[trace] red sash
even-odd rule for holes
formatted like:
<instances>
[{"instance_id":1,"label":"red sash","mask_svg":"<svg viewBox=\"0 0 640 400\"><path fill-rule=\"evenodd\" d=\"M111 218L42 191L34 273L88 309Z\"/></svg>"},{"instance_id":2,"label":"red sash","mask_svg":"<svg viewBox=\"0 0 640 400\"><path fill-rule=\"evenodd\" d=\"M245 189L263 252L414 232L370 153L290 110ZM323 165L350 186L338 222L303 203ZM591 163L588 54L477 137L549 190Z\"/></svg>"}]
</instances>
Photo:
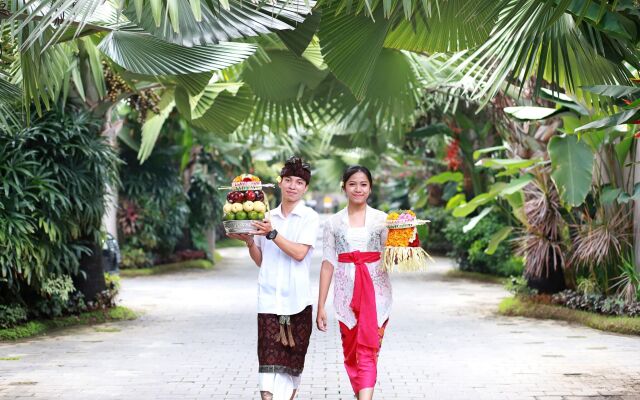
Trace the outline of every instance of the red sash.
<instances>
[{"instance_id":1,"label":"red sash","mask_svg":"<svg viewBox=\"0 0 640 400\"><path fill-rule=\"evenodd\" d=\"M381 256L381 252L365 252L356 251L348 253L342 253L338 255L338 261L344 263L354 263L356 268L354 288L352 300L350 305L357 319L357 343L375 349L379 349L379 343L377 317L377 311L376 307L374 286L366 264L380 260Z\"/></svg>"}]
</instances>

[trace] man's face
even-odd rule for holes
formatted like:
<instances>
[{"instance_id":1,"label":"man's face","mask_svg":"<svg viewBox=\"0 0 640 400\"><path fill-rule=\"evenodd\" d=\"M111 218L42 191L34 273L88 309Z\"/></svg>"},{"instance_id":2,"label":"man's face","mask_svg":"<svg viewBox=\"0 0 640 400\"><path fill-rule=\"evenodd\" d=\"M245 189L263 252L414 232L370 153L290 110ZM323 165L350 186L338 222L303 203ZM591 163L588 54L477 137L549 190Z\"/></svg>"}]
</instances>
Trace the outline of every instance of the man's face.
<instances>
[{"instance_id":1,"label":"man's face","mask_svg":"<svg viewBox=\"0 0 640 400\"><path fill-rule=\"evenodd\" d=\"M299 201L306 192L308 188L305 180L299 177L293 176L284 176L281 181L278 185L281 191L283 201L290 202L295 202Z\"/></svg>"}]
</instances>

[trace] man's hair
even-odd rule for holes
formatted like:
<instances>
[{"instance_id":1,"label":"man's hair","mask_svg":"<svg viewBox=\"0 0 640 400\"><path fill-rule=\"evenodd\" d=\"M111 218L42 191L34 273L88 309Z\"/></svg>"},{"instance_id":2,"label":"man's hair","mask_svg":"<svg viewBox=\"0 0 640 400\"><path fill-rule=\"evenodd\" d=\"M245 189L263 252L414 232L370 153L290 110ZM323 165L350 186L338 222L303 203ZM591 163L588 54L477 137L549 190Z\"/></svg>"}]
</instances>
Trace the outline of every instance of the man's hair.
<instances>
[{"instance_id":1,"label":"man's hair","mask_svg":"<svg viewBox=\"0 0 640 400\"><path fill-rule=\"evenodd\" d=\"M302 179L309 185L311 177L311 172L310 165L302 160L300 157L293 156L288 159L285 164L280 173L280 177L293 176L298 177Z\"/></svg>"}]
</instances>

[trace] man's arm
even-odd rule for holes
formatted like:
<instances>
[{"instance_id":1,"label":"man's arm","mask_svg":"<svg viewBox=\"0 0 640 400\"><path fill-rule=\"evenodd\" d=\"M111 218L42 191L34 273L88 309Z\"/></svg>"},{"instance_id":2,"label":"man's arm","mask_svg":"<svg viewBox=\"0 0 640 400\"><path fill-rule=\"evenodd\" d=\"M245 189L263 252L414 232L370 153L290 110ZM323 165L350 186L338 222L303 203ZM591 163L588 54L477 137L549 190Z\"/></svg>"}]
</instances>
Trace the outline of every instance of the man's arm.
<instances>
[{"instance_id":1,"label":"man's arm","mask_svg":"<svg viewBox=\"0 0 640 400\"><path fill-rule=\"evenodd\" d=\"M302 261L306 256L312 246L311 244L299 243L294 242L284 237L280 232L273 241L283 252L298 262ZM253 224L256 228L255 235L265 236L274 229L273 228L270 221L266 220L264 221L253 221Z\"/></svg>"},{"instance_id":2,"label":"man's arm","mask_svg":"<svg viewBox=\"0 0 640 400\"><path fill-rule=\"evenodd\" d=\"M303 260L307 256L308 252L311 247L310 245L302 244L293 242L287 239L279 233L273 241L280 249L295 260L299 262Z\"/></svg>"},{"instance_id":3,"label":"man's arm","mask_svg":"<svg viewBox=\"0 0 640 400\"><path fill-rule=\"evenodd\" d=\"M262 260L262 254L261 250L257 245L254 240L253 235L247 234L227 234L228 237L244 241L248 248L250 256L257 266L260 267Z\"/></svg>"}]
</instances>

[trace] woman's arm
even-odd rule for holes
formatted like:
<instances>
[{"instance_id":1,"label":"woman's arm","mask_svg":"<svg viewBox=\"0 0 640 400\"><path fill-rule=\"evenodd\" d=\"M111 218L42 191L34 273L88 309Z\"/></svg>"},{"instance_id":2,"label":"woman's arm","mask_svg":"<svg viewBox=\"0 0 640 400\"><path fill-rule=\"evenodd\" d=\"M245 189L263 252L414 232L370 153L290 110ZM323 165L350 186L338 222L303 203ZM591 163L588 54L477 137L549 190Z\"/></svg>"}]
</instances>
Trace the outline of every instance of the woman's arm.
<instances>
[{"instance_id":1,"label":"woman's arm","mask_svg":"<svg viewBox=\"0 0 640 400\"><path fill-rule=\"evenodd\" d=\"M318 308L316 322L319 330L325 332L327 331L327 317L325 309L325 305L327 298L329 289L332 279L334 268L332 264L325 259L322 263L320 274L319 289Z\"/></svg>"}]
</instances>

